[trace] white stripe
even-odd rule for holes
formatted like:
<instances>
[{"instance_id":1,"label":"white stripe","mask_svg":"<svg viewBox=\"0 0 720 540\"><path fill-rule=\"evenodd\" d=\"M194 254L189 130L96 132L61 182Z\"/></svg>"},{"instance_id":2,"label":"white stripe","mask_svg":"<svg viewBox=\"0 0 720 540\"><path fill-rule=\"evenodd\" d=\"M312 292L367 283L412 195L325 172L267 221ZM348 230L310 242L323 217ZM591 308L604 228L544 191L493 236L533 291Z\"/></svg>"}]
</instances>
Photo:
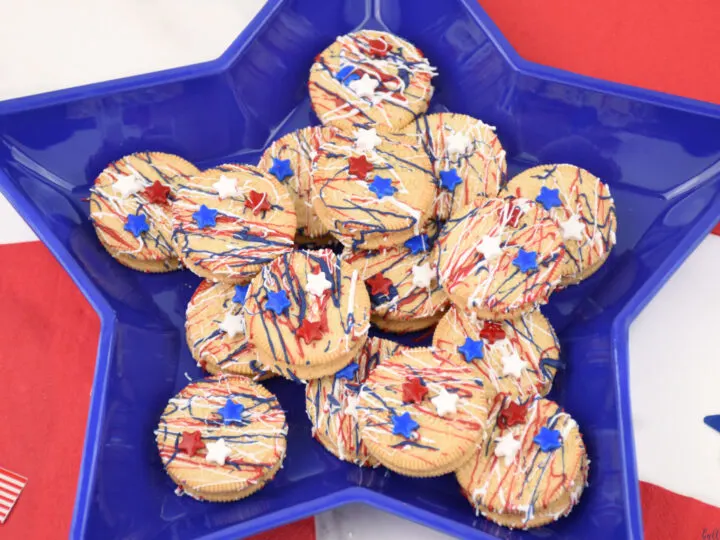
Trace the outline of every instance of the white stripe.
<instances>
[{"instance_id":1,"label":"white stripe","mask_svg":"<svg viewBox=\"0 0 720 540\"><path fill-rule=\"evenodd\" d=\"M2 500L0 500L0 510L2 510L2 507L7 508L9 512L9 509L13 507L12 506L14 503L14 501L12 502L13 503Z\"/></svg>"},{"instance_id":2,"label":"white stripe","mask_svg":"<svg viewBox=\"0 0 720 540\"><path fill-rule=\"evenodd\" d=\"M20 494L23 488L19 487L9 484L0 481L0 493L3 491L7 491L16 495Z\"/></svg>"},{"instance_id":3,"label":"white stripe","mask_svg":"<svg viewBox=\"0 0 720 540\"><path fill-rule=\"evenodd\" d=\"M4 474L0 471L0 480L4 480L13 484L15 484L21 488L21 489L26 485L27 481L25 478L24 481L18 480L17 479Z\"/></svg>"}]
</instances>

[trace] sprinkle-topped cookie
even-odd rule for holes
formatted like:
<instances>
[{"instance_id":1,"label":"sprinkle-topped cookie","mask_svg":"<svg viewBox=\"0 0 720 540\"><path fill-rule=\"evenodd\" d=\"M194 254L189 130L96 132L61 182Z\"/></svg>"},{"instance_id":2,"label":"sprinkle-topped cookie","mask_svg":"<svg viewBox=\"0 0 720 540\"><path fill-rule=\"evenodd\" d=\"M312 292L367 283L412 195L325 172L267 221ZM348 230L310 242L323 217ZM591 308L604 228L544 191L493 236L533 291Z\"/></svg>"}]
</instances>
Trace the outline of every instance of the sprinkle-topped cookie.
<instances>
[{"instance_id":1,"label":"sprinkle-topped cookie","mask_svg":"<svg viewBox=\"0 0 720 540\"><path fill-rule=\"evenodd\" d=\"M289 379L313 379L334 373L351 362L366 339L369 327L370 301L358 272L340 261L332 251L324 249L316 251L295 251L284 255L263 268L250 284L245 303L245 314L250 340L257 348L259 360L268 368L273 368Z\"/></svg>"},{"instance_id":2,"label":"sprinkle-topped cookie","mask_svg":"<svg viewBox=\"0 0 720 540\"><path fill-rule=\"evenodd\" d=\"M439 284L437 273L437 250L417 250L416 254L408 247L380 249L376 251L362 250L354 252L347 250L343 253L343 259L359 272L369 290L372 307L372 322L381 328L391 331L414 331L431 326L439 319L449 303L445 292Z\"/></svg>"},{"instance_id":3,"label":"sprinkle-topped cookie","mask_svg":"<svg viewBox=\"0 0 720 540\"><path fill-rule=\"evenodd\" d=\"M306 388L306 410L313 427L313 435L326 449L340 459L362 466L372 466L378 463L368 454L366 446L360 441L357 418L357 409L359 389L369 372L378 364L405 347L391 341L374 337L370 337L350 364L335 374L308 381Z\"/></svg>"},{"instance_id":4,"label":"sprinkle-topped cookie","mask_svg":"<svg viewBox=\"0 0 720 540\"><path fill-rule=\"evenodd\" d=\"M197 499L217 502L234 501L248 496L264 486L277 472L285 456L287 427L284 414L276 397L260 385L240 376L218 376L192 382L170 400L161 417L155 436L164 469L184 492Z\"/></svg>"},{"instance_id":5,"label":"sprinkle-topped cookie","mask_svg":"<svg viewBox=\"0 0 720 540\"><path fill-rule=\"evenodd\" d=\"M187 177L178 183L176 200L173 206L173 237L182 260L189 269L202 277L216 281L239 284L246 283L267 263L282 254L292 250L296 229L296 222L294 202L285 186L268 173L247 165L230 165L208 170L196 175Z\"/></svg>"},{"instance_id":6,"label":"sprinkle-topped cookie","mask_svg":"<svg viewBox=\"0 0 720 540\"><path fill-rule=\"evenodd\" d=\"M257 379L264 379L271 375L258 361L254 346L250 344L246 336L244 319L242 313L248 286L217 283L203 280L189 302L186 313L186 339L193 357L203 369L213 374L221 372L248 376Z\"/></svg>"},{"instance_id":7,"label":"sprinkle-topped cookie","mask_svg":"<svg viewBox=\"0 0 720 540\"><path fill-rule=\"evenodd\" d=\"M312 239L327 234L327 229L320 220L315 217L312 207L311 185L312 173L312 164L319 148L330 136L332 129L321 127L306 127L288 134L273 142L271 146L264 152L258 164L259 168L267 171L287 187L294 200L298 227L298 237Z\"/></svg>"},{"instance_id":8,"label":"sprinkle-topped cookie","mask_svg":"<svg viewBox=\"0 0 720 540\"><path fill-rule=\"evenodd\" d=\"M488 412L488 404L484 395L476 366L446 352L427 348L415 349L404 349L377 365L361 388L357 409L361 437L371 455L388 468L404 475L423 477L438 476L459 468L482 440Z\"/></svg>"},{"instance_id":9,"label":"sprinkle-topped cookie","mask_svg":"<svg viewBox=\"0 0 720 540\"><path fill-rule=\"evenodd\" d=\"M541 526L568 514L579 499L587 482L589 461L577 423L554 402L544 399L532 399L518 403L499 394L493 406L488 423L492 426L488 436L471 459L457 471L456 476L464 493L477 512L501 525L513 528L528 528Z\"/></svg>"},{"instance_id":10,"label":"sprinkle-topped cookie","mask_svg":"<svg viewBox=\"0 0 720 540\"><path fill-rule=\"evenodd\" d=\"M176 183L181 177L197 174L198 170L194 165L174 155L152 152L140 152L122 158L110 164L96 179L90 193L90 216L99 240L112 256L124 265L134 269L149 272L164 272L177 269L181 266L172 242L171 204L174 198Z\"/></svg>"},{"instance_id":11,"label":"sprinkle-topped cookie","mask_svg":"<svg viewBox=\"0 0 720 540\"><path fill-rule=\"evenodd\" d=\"M559 342L548 320L536 309L517 318L500 321L483 320L452 307L439 322L433 337L433 346L451 353L457 353L467 362L474 362L478 366L486 395L490 400L496 393L503 393L515 398L525 399L538 395L544 396L550 391L556 371L561 366Z\"/></svg>"},{"instance_id":12,"label":"sprinkle-topped cookie","mask_svg":"<svg viewBox=\"0 0 720 540\"><path fill-rule=\"evenodd\" d=\"M452 214L460 212L478 197L496 197L504 181L507 167L506 163L505 152L495 132L495 128L467 115L448 113L437 113L418 118L415 123L406 128L406 133L414 134L424 143L433 163L433 170L438 188L437 196L434 204L433 215L441 221L448 219Z\"/></svg>"},{"instance_id":13,"label":"sprinkle-topped cookie","mask_svg":"<svg viewBox=\"0 0 720 540\"><path fill-rule=\"evenodd\" d=\"M332 125L350 132L359 128L375 128L379 131L395 131L407 125L426 110L433 91L431 80L435 73L435 69L415 46L400 38L388 33L370 30L362 30L338 38L335 42L317 56L311 68L308 86L313 109L323 124Z\"/></svg>"},{"instance_id":14,"label":"sprinkle-topped cookie","mask_svg":"<svg viewBox=\"0 0 720 540\"><path fill-rule=\"evenodd\" d=\"M346 246L367 249L401 245L407 240L424 232L424 227L430 216L435 191L429 158L422 147L411 137L403 135L378 135L379 142L371 147L358 144L359 138L338 132L321 147L315 165L313 181L313 206L318 216L334 236Z\"/></svg>"},{"instance_id":15,"label":"sprinkle-topped cookie","mask_svg":"<svg viewBox=\"0 0 720 540\"><path fill-rule=\"evenodd\" d=\"M559 224L566 249L563 265L563 276L562 284L566 285L579 282L593 274L603 264L616 242L616 232L617 220L614 203L608 186L589 172L576 166L564 164L553 164L534 167L523 172L509 181L504 192L512 196L532 199L543 206Z\"/></svg>"},{"instance_id":16,"label":"sprinkle-topped cookie","mask_svg":"<svg viewBox=\"0 0 720 540\"><path fill-rule=\"evenodd\" d=\"M481 318L499 319L514 318L532 309L535 304L545 303L560 279L564 249L559 228L546 210L536 203L527 199L481 199L463 214L451 218L444 227L437 242L439 250L439 271L442 285L452 302L461 309L474 311Z\"/></svg>"}]
</instances>

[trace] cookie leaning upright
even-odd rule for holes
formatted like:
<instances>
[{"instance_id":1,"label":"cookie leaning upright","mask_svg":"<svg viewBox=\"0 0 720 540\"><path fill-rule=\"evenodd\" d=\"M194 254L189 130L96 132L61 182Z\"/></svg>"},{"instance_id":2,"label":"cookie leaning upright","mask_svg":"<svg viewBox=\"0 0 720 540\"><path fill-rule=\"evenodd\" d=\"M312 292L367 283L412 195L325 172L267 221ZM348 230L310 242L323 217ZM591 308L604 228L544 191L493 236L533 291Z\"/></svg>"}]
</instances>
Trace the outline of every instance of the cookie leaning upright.
<instances>
[{"instance_id":1,"label":"cookie leaning upright","mask_svg":"<svg viewBox=\"0 0 720 540\"><path fill-rule=\"evenodd\" d=\"M361 439L373 457L388 468L406 476L425 477L439 476L455 470L461 466L483 440L488 411L488 404L483 391L476 365L463 361L459 356L430 348L402 349L390 358L379 363L371 372L361 389L357 408Z\"/></svg>"},{"instance_id":2,"label":"cookie leaning upright","mask_svg":"<svg viewBox=\"0 0 720 540\"><path fill-rule=\"evenodd\" d=\"M176 182L179 178L198 173L198 168L177 156L155 152L139 152L122 158L108 165L98 177L90 191L90 218L101 243L113 257L124 265L137 270L148 272L164 272L178 269L182 266L173 247L172 232L171 203L174 198Z\"/></svg>"},{"instance_id":3,"label":"cookie leaning upright","mask_svg":"<svg viewBox=\"0 0 720 540\"><path fill-rule=\"evenodd\" d=\"M463 213L450 219L443 228L437 242L439 252L438 265L441 284L454 304L461 310L474 311L478 317L499 320L516 317L530 310L537 304L544 304L560 280L564 248L559 228L548 212L538 204L528 199L481 199Z\"/></svg>"},{"instance_id":4,"label":"cookie leaning upright","mask_svg":"<svg viewBox=\"0 0 720 540\"><path fill-rule=\"evenodd\" d=\"M430 215L436 190L433 179L429 156L415 138L405 135L378 134L374 129L356 131L352 134L338 132L321 147L315 162L313 178L313 207L318 217L338 240L348 247L368 249L400 245L407 240L422 233Z\"/></svg>"},{"instance_id":5,"label":"cookie leaning upright","mask_svg":"<svg viewBox=\"0 0 720 540\"><path fill-rule=\"evenodd\" d=\"M278 471L285 456L287 427L284 413L276 397L260 385L240 376L218 376L192 382L170 400L161 417L155 436L163 466L168 474L184 492L197 499L218 502L234 501L248 496L263 487Z\"/></svg>"},{"instance_id":6,"label":"cookie leaning upright","mask_svg":"<svg viewBox=\"0 0 720 540\"><path fill-rule=\"evenodd\" d=\"M586 485L590 461L576 421L553 401L537 398L519 403L499 394L492 408L488 422L489 435L470 460L457 470L456 476L463 492L479 514L501 525L513 528L529 528L542 526L568 514L578 501Z\"/></svg>"},{"instance_id":7,"label":"cookie leaning upright","mask_svg":"<svg viewBox=\"0 0 720 540\"><path fill-rule=\"evenodd\" d=\"M435 73L435 69L417 48L410 43L389 33L370 30L363 30L338 37L334 43L317 56L311 68L308 85L312 107L323 125L331 125L350 132L358 128L375 128L379 131L395 131L407 125L426 111L433 92L431 80Z\"/></svg>"},{"instance_id":8,"label":"cookie leaning upright","mask_svg":"<svg viewBox=\"0 0 720 540\"><path fill-rule=\"evenodd\" d=\"M186 266L199 276L216 281L239 284L247 283L264 264L293 249L296 226L295 205L287 189L271 175L255 167L244 165L232 165L208 170L196 175L185 177L178 183L176 200L173 206L173 237L179 255Z\"/></svg>"},{"instance_id":9,"label":"cookie leaning upright","mask_svg":"<svg viewBox=\"0 0 720 540\"><path fill-rule=\"evenodd\" d=\"M366 340L369 327L370 300L358 272L341 262L330 249L314 251L295 251L285 254L264 267L251 283L246 296L244 314L250 341L255 345L260 362L290 379L313 379L334 373L350 363Z\"/></svg>"},{"instance_id":10,"label":"cookie leaning upright","mask_svg":"<svg viewBox=\"0 0 720 540\"><path fill-rule=\"evenodd\" d=\"M547 209L560 226L566 249L563 265L563 286L576 283L588 277L598 270L607 258L616 241L617 218L614 203L608 186L588 171L573 165L561 164L535 166L519 174L509 181L504 191L508 195L533 199Z\"/></svg>"},{"instance_id":11,"label":"cookie leaning upright","mask_svg":"<svg viewBox=\"0 0 720 540\"><path fill-rule=\"evenodd\" d=\"M298 236L302 238L314 239L324 235L328 232L322 222L315 217L312 205L311 185L312 181L312 164L319 148L330 136L334 130L318 126L303 128L288 134L273 142L269 148L262 155L258 163L259 168L268 172L287 187L294 200L297 219Z\"/></svg>"}]
</instances>

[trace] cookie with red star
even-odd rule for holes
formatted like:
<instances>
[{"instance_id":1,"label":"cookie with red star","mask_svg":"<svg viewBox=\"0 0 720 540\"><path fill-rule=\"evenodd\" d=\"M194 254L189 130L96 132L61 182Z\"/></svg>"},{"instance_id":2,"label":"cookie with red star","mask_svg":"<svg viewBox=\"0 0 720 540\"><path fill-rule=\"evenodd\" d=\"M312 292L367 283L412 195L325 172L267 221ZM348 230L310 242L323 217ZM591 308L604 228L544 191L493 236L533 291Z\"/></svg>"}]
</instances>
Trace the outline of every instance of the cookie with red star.
<instances>
[{"instance_id":1,"label":"cookie with red star","mask_svg":"<svg viewBox=\"0 0 720 540\"><path fill-rule=\"evenodd\" d=\"M525 399L538 395L544 396L550 391L557 370L562 367L559 342L551 325L538 308L517 318L500 321L481 319L452 306L438 323L433 338L433 346L461 356L465 361L475 363L478 367L483 386L489 399L498 393L503 393L515 398Z\"/></svg>"},{"instance_id":2,"label":"cookie with red star","mask_svg":"<svg viewBox=\"0 0 720 540\"><path fill-rule=\"evenodd\" d=\"M179 269L181 265L172 240L172 218L171 207L179 181L200 172L194 165L178 156L156 152L140 152L124 157L108 165L96 179L90 191L90 217L100 242L113 257L127 267L146 272L165 272Z\"/></svg>"},{"instance_id":3,"label":"cookie with red star","mask_svg":"<svg viewBox=\"0 0 720 540\"><path fill-rule=\"evenodd\" d=\"M258 167L268 172L287 187L294 201L297 220L298 232L296 239L301 243L309 243L328 234L327 228L323 224L314 214L312 203L311 185L312 175L312 164L320 146L328 139L333 131L332 129L319 126L303 128L290 133L273 142L261 157L258 163Z\"/></svg>"},{"instance_id":4,"label":"cookie with red star","mask_svg":"<svg viewBox=\"0 0 720 540\"><path fill-rule=\"evenodd\" d=\"M426 111L433 92L432 79L437 71L414 45L390 33L372 30L361 30L340 37L317 56L311 68L308 85L311 104L320 121L325 125L332 125L350 133L359 129L375 129L379 132L393 132L409 124Z\"/></svg>"},{"instance_id":5,"label":"cookie with red star","mask_svg":"<svg viewBox=\"0 0 720 540\"><path fill-rule=\"evenodd\" d=\"M286 186L267 172L249 165L224 165L178 181L173 208L173 238L178 254L187 268L201 277L215 281L234 284L244 284L251 280L261 267L277 257L293 249L297 223L294 202Z\"/></svg>"},{"instance_id":6,"label":"cookie with red star","mask_svg":"<svg viewBox=\"0 0 720 540\"><path fill-rule=\"evenodd\" d=\"M593 274L602 266L616 242L617 219L615 205L608 186L590 172L574 165L562 164L538 165L521 173L510 180L500 196L509 196L529 198L542 205L559 225L566 250L563 260L563 285L578 283Z\"/></svg>"},{"instance_id":7,"label":"cookie with red star","mask_svg":"<svg viewBox=\"0 0 720 540\"><path fill-rule=\"evenodd\" d=\"M170 400L160 418L155 437L163 467L184 494L203 501L224 502L238 500L248 496L260 489L272 479L281 466L286 452L287 425L284 413L276 397L260 385L245 377L221 375L195 381L189 384Z\"/></svg>"},{"instance_id":8,"label":"cookie with red star","mask_svg":"<svg viewBox=\"0 0 720 540\"><path fill-rule=\"evenodd\" d=\"M450 303L444 290L440 285L437 274L437 249L414 252L404 246L377 250L361 250L353 251L346 249L343 253L343 259L354 268L358 269L369 291L372 307L372 323L387 331L401 333L419 330L432 326L439 320Z\"/></svg>"},{"instance_id":9,"label":"cookie with red star","mask_svg":"<svg viewBox=\"0 0 720 540\"><path fill-rule=\"evenodd\" d=\"M468 461L456 471L456 476L463 493L479 514L494 522L507 527L525 529L543 526L569 513L578 501L586 485L590 461L578 425L575 420L556 403L547 399L535 398L517 402L499 393L492 406L488 420L488 435Z\"/></svg>"},{"instance_id":10,"label":"cookie with red star","mask_svg":"<svg viewBox=\"0 0 720 540\"><path fill-rule=\"evenodd\" d=\"M350 364L336 373L321 378L308 381L305 389L306 403L306 410L313 427L313 435L327 450L340 459L362 466L375 466L378 462L371 457L359 437L357 414L358 395L361 385L366 379L370 371L379 363L389 358L404 347L394 342L370 336Z\"/></svg>"},{"instance_id":11,"label":"cookie with red star","mask_svg":"<svg viewBox=\"0 0 720 540\"><path fill-rule=\"evenodd\" d=\"M247 340L244 319L242 314L248 286L217 283L205 280L200 283L188 304L186 312L186 340L193 357L200 366L211 374L227 373L247 376L257 380L263 380L273 375L258 362L255 347Z\"/></svg>"},{"instance_id":12,"label":"cookie with red star","mask_svg":"<svg viewBox=\"0 0 720 540\"><path fill-rule=\"evenodd\" d=\"M390 358L382 361L372 370L361 388L357 407L360 436L370 454L386 467L406 476L425 477L439 476L455 470L461 466L483 440L488 411L488 403L479 380L477 366L447 352L431 348L407 348L399 351Z\"/></svg>"},{"instance_id":13,"label":"cookie with red star","mask_svg":"<svg viewBox=\"0 0 720 540\"><path fill-rule=\"evenodd\" d=\"M430 217L436 189L433 179L430 160L422 145L410 136L376 133L376 144L363 144L364 136L338 132L322 145L316 158L313 173L313 207L318 217L332 234L344 245L353 249L378 249L383 247L400 246L406 241L425 232L426 225Z\"/></svg>"},{"instance_id":14,"label":"cookie with red star","mask_svg":"<svg viewBox=\"0 0 720 540\"><path fill-rule=\"evenodd\" d=\"M315 251L294 251L283 255L264 267L250 284L245 301L244 315L250 341L256 348L261 363L288 378L304 380L318 378L334 373L348 365L359 352L367 337L370 314L370 299L357 270L344 263L328 248Z\"/></svg>"}]
</instances>

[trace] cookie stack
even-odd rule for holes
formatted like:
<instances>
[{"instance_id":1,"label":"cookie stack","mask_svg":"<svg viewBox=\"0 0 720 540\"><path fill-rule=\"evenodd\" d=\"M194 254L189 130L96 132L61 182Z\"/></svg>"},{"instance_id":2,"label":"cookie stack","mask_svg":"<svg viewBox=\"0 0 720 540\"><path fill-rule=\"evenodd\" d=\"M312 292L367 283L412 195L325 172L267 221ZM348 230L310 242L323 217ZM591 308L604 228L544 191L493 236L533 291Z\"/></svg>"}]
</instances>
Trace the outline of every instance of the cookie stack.
<instances>
[{"instance_id":1,"label":"cookie stack","mask_svg":"<svg viewBox=\"0 0 720 540\"><path fill-rule=\"evenodd\" d=\"M362 466L383 466L407 477L432 477L454 472L464 493L477 512L504 526L526 528L540 526L570 512L586 485L589 462L577 423L555 403L545 398L562 363L557 335L539 309L556 289L582 281L600 268L615 243L616 213L608 187L589 172L571 165L540 165L507 180L506 155L494 128L465 114L427 114L435 71L421 51L403 39L383 32L365 30L340 37L314 60L308 84L311 103L322 125L300 129L273 142L255 166L226 164L202 172L178 157L152 153L131 155L109 166L95 182L90 213L102 244L123 264L144 271L168 271L184 266L204 278L187 306L186 335L193 357L212 377L192 383L168 404L155 435L164 466L183 491L201 500L226 501L247 496L272 478L285 457L285 418L275 398L257 382L278 375L305 385L306 407L315 438L337 458ZM398 335L435 326L431 347L413 349L373 335L375 327ZM273 443L253 446L260 437Z\"/></svg>"}]
</instances>

